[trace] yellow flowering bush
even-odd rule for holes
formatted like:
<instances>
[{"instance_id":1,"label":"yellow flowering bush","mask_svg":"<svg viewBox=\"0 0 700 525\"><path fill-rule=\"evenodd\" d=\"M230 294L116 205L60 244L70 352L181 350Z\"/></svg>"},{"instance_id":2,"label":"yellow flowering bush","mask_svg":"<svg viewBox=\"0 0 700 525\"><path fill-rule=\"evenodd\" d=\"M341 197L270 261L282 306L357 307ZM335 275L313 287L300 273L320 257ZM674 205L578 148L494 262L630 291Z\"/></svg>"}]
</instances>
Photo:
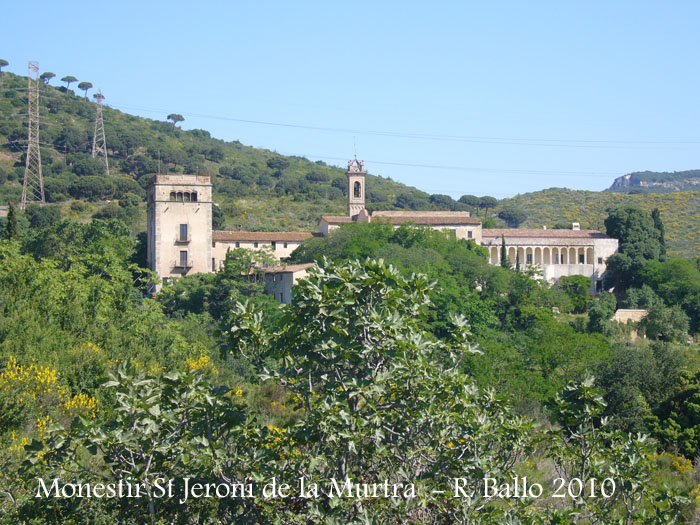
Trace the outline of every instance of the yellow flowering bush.
<instances>
[{"instance_id":1,"label":"yellow flowering bush","mask_svg":"<svg viewBox=\"0 0 700 525\"><path fill-rule=\"evenodd\" d=\"M206 355L202 355L198 358L186 358L186 368L188 371L195 370L199 370L212 373L214 375L218 375L219 372L217 367L214 364L210 357Z\"/></svg>"}]
</instances>

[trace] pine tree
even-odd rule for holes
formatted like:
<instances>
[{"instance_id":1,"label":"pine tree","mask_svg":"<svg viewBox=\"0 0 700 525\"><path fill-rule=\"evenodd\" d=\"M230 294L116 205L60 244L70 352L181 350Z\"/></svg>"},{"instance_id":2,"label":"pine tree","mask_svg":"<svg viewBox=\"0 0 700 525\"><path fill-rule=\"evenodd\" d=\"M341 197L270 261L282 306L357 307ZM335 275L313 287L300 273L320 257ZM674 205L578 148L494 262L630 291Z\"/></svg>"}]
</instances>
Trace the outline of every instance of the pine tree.
<instances>
[{"instance_id":1,"label":"pine tree","mask_svg":"<svg viewBox=\"0 0 700 525\"><path fill-rule=\"evenodd\" d=\"M515 269L518 273L520 270L520 260L519 251L517 251L516 258L516 264Z\"/></svg>"},{"instance_id":2,"label":"pine tree","mask_svg":"<svg viewBox=\"0 0 700 525\"><path fill-rule=\"evenodd\" d=\"M665 231L663 223L661 219L660 210L656 208L652 210L651 216L654 222L654 227L657 233L661 248L660 255L660 260L664 260L666 255L665 236Z\"/></svg>"}]
</instances>

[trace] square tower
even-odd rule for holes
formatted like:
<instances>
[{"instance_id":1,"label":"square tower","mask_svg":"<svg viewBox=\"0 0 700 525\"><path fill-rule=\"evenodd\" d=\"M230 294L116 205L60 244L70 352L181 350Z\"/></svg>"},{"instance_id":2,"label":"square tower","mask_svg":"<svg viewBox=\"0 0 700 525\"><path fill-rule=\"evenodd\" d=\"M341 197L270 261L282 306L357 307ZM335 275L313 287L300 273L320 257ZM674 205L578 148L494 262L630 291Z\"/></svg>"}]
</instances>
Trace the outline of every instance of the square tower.
<instances>
[{"instance_id":1,"label":"square tower","mask_svg":"<svg viewBox=\"0 0 700 525\"><path fill-rule=\"evenodd\" d=\"M212 271L211 253L212 245L212 184L209 176L178 174L166 174L152 176L147 183L147 257L148 267L157 273L164 282L168 279L199 272L207 273Z\"/></svg>"},{"instance_id":2,"label":"square tower","mask_svg":"<svg viewBox=\"0 0 700 525\"><path fill-rule=\"evenodd\" d=\"M348 169L346 173L348 181L348 216L351 217L355 216L365 209L365 178L366 172L364 168L364 161L358 161L356 158L348 162Z\"/></svg>"}]
</instances>

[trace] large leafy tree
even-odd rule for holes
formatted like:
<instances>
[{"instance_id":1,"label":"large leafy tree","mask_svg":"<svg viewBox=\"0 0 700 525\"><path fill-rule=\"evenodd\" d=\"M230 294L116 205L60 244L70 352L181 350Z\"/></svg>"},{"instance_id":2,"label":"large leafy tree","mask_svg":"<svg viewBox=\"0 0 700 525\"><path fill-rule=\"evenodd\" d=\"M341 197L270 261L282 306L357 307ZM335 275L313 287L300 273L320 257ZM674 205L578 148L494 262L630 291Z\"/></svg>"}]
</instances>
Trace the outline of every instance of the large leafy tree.
<instances>
[{"instance_id":1,"label":"large leafy tree","mask_svg":"<svg viewBox=\"0 0 700 525\"><path fill-rule=\"evenodd\" d=\"M265 338L261 332L263 320L242 308L240 318L247 321L231 330L231 345L256 362L263 362L264 354L281 359L282 366L271 374L287 388L305 414L291 434L298 451L290 455L280 474L291 479L304 478L309 484L334 479L342 481L384 480L403 485L393 506L377 500L358 501L327 497L312 501L294 498L279 508L282 516L293 516L302 507L341 522L372 518L384 522L403 521L410 516L421 515L428 521L439 519L464 520L478 512L499 514L499 508L489 506L490 498L468 497L456 499L433 494L432 490L449 491L452 477L464 477L466 493L483 490L484 475L504 480L513 465L530 449L529 422L514 415L492 392L480 391L459 368L464 356L478 351L469 343L470 334L463 318L453 317L453 333L442 341L421 330L421 318L429 302L430 281L418 274L409 279L379 260L334 264L327 263L300 282L279 333ZM403 489L413 482L424 497L412 499Z\"/></svg>"},{"instance_id":2,"label":"large leafy tree","mask_svg":"<svg viewBox=\"0 0 700 525\"><path fill-rule=\"evenodd\" d=\"M651 215L640 209L632 206L620 206L608 209L608 216L605 220L606 231L609 236L619 240L619 252L608 258L604 284L605 288L615 288L616 295L621 296L629 287L638 287L643 284L640 277L640 271L648 261L659 260L662 254L663 248L662 242L663 234L659 229L660 219L655 224L655 219Z\"/></svg>"}]
</instances>

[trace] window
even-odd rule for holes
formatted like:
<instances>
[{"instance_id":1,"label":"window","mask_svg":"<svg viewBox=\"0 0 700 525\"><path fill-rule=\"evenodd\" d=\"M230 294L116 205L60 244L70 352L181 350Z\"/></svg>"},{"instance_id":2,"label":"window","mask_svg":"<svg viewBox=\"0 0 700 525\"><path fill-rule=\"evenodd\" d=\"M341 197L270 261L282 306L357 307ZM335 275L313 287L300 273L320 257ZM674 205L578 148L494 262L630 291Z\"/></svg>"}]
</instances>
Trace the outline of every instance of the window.
<instances>
[{"instance_id":1,"label":"window","mask_svg":"<svg viewBox=\"0 0 700 525\"><path fill-rule=\"evenodd\" d=\"M188 264L188 252L185 250L180 250L179 254L179 258L180 266L185 268Z\"/></svg>"},{"instance_id":2,"label":"window","mask_svg":"<svg viewBox=\"0 0 700 525\"><path fill-rule=\"evenodd\" d=\"M183 200L183 194L182 192L178 192L177 195L177 199L175 200L182 202Z\"/></svg>"},{"instance_id":3,"label":"window","mask_svg":"<svg viewBox=\"0 0 700 525\"><path fill-rule=\"evenodd\" d=\"M554 258L554 262L555 264L559 264L559 254L555 254Z\"/></svg>"},{"instance_id":4,"label":"window","mask_svg":"<svg viewBox=\"0 0 700 525\"><path fill-rule=\"evenodd\" d=\"M169 280L170 279L166 277L165 276L162 280L164 286L168 284Z\"/></svg>"},{"instance_id":5,"label":"window","mask_svg":"<svg viewBox=\"0 0 700 525\"><path fill-rule=\"evenodd\" d=\"M598 257L598 264L603 264L603 259L602 257Z\"/></svg>"},{"instance_id":6,"label":"window","mask_svg":"<svg viewBox=\"0 0 700 525\"><path fill-rule=\"evenodd\" d=\"M473 233L470 229L467 234L467 236L469 239L473 238Z\"/></svg>"},{"instance_id":7,"label":"window","mask_svg":"<svg viewBox=\"0 0 700 525\"><path fill-rule=\"evenodd\" d=\"M288 246L288 243L285 242L284 245L285 250Z\"/></svg>"},{"instance_id":8,"label":"window","mask_svg":"<svg viewBox=\"0 0 700 525\"><path fill-rule=\"evenodd\" d=\"M527 264L532 264L533 260L533 255L531 254L527 254L526 256L526 260Z\"/></svg>"},{"instance_id":9,"label":"window","mask_svg":"<svg viewBox=\"0 0 700 525\"><path fill-rule=\"evenodd\" d=\"M240 248L240 242L236 242L235 245L236 248Z\"/></svg>"},{"instance_id":10,"label":"window","mask_svg":"<svg viewBox=\"0 0 700 525\"><path fill-rule=\"evenodd\" d=\"M212 246L213 248L216 247L216 242L214 241L212 241Z\"/></svg>"},{"instance_id":11,"label":"window","mask_svg":"<svg viewBox=\"0 0 700 525\"><path fill-rule=\"evenodd\" d=\"M254 248L258 248L258 242L254 242Z\"/></svg>"},{"instance_id":12,"label":"window","mask_svg":"<svg viewBox=\"0 0 700 525\"><path fill-rule=\"evenodd\" d=\"M191 195L191 202L197 202L197 192L192 192Z\"/></svg>"},{"instance_id":13,"label":"window","mask_svg":"<svg viewBox=\"0 0 700 525\"><path fill-rule=\"evenodd\" d=\"M189 192L185 192L184 195L184 202L190 202L190 194Z\"/></svg>"},{"instance_id":14,"label":"window","mask_svg":"<svg viewBox=\"0 0 700 525\"><path fill-rule=\"evenodd\" d=\"M172 201L176 201L176 192L171 192L170 195L169 200Z\"/></svg>"},{"instance_id":15,"label":"window","mask_svg":"<svg viewBox=\"0 0 700 525\"><path fill-rule=\"evenodd\" d=\"M180 224L179 227L179 236L178 240L182 242L188 240L188 225L186 224Z\"/></svg>"},{"instance_id":16,"label":"window","mask_svg":"<svg viewBox=\"0 0 700 525\"><path fill-rule=\"evenodd\" d=\"M357 198L361 198L361 185L359 181L355 181L354 184L354 197Z\"/></svg>"},{"instance_id":17,"label":"window","mask_svg":"<svg viewBox=\"0 0 700 525\"><path fill-rule=\"evenodd\" d=\"M276 248L276 242L274 241L272 241L271 244L272 249L275 250Z\"/></svg>"},{"instance_id":18,"label":"window","mask_svg":"<svg viewBox=\"0 0 700 525\"><path fill-rule=\"evenodd\" d=\"M603 290L603 281L599 279L599 280L596 281L596 292L602 292Z\"/></svg>"},{"instance_id":19,"label":"window","mask_svg":"<svg viewBox=\"0 0 700 525\"><path fill-rule=\"evenodd\" d=\"M213 258L211 259L212 263L212 272L215 272L216 270L216 262L215 258Z\"/></svg>"},{"instance_id":20,"label":"window","mask_svg":"<svg viewBox=\"0 0 700 525\"><path fill-rule=\"evenodd\" d=\"M584 264L585 260L585 255L583 254L579 254L579 262L580 264Z\"/></svg>"},{"instance_id":21,"label":"window","mask_svg":"<svg viewBox=\"0 0 700 525\"><path fill-rule=\"evenodd\" d=\"M280 300L279 298L280 303L283 303L284 301L284 297L283 293L280 293Z\"/></svg>"}]
</instances>

